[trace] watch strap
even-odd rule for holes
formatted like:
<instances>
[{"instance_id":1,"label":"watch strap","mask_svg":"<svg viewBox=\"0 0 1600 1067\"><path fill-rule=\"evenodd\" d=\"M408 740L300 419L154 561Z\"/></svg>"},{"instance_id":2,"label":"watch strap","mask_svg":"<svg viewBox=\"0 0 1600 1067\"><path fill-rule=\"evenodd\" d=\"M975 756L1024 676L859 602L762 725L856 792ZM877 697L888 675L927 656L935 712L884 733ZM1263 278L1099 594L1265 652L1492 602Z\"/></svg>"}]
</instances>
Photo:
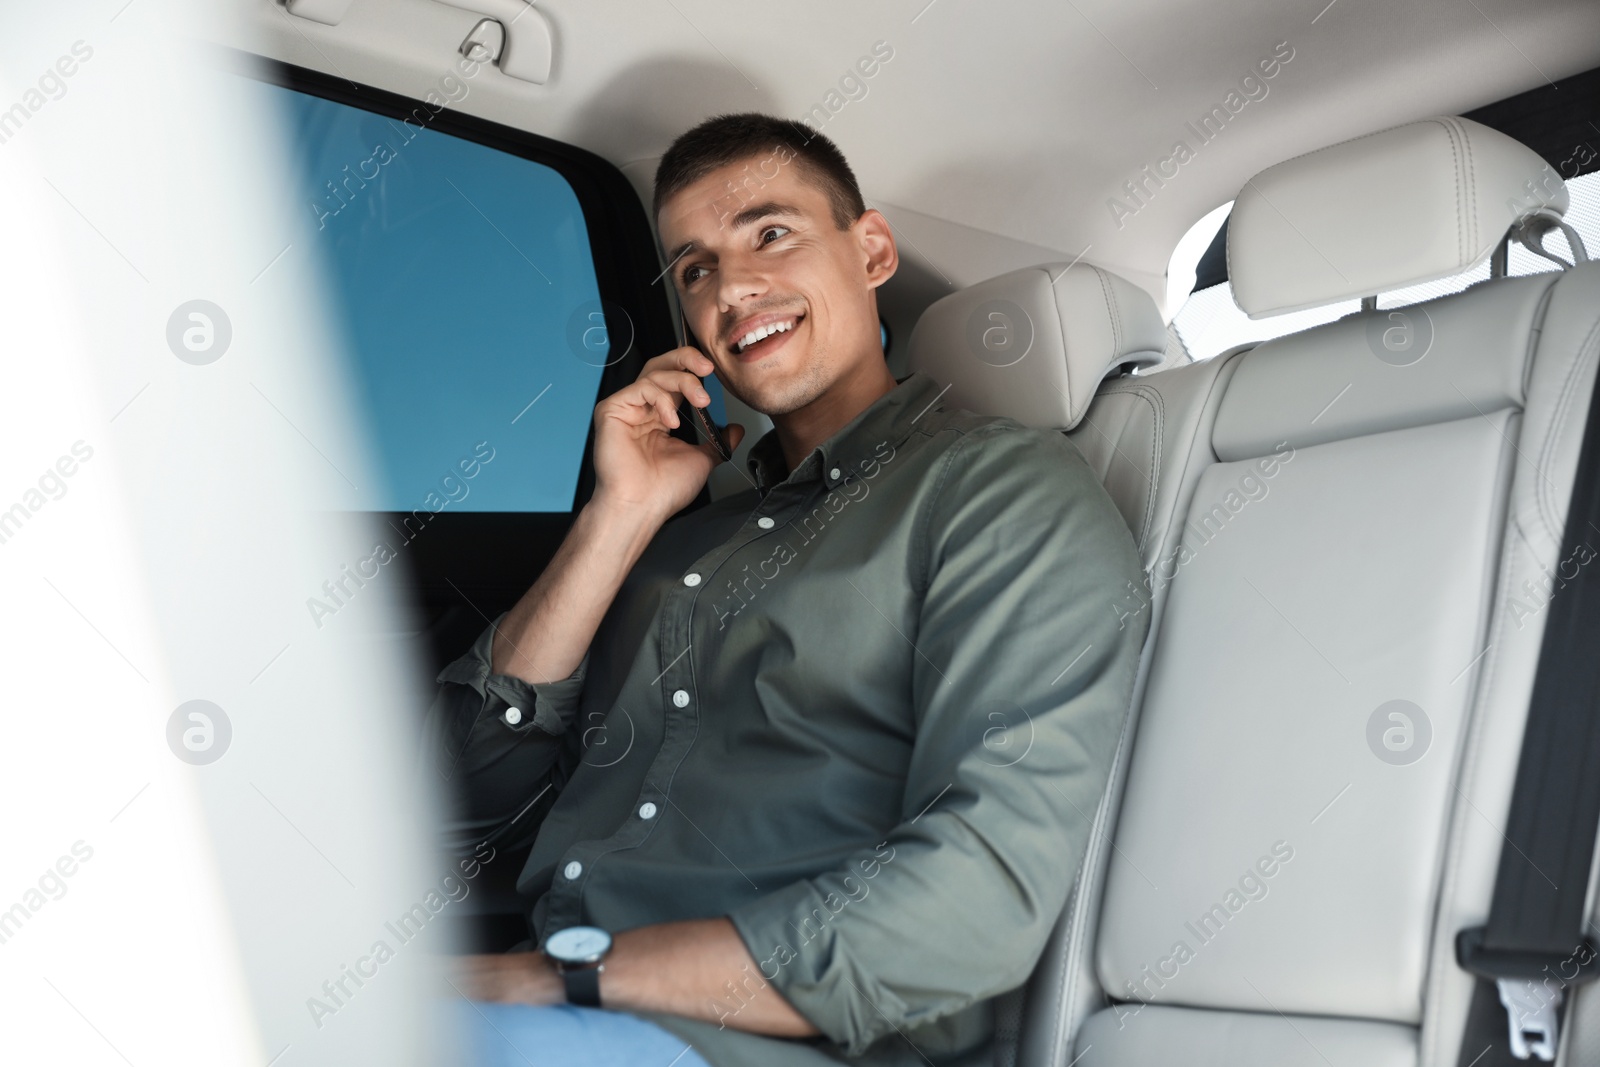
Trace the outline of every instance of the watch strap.
<instances>
[{"instance_id":1,"label":"watch strap","mask_svg":"<svg viewBox=\"0 0 1600 1067\"><path fill-rule=\"evenodd\" d=\"M601 1007L600 990L600 975L604 968L603 962L587 966L569 966L563 965L560 969L566 988L566 998L569 1004L597 1008Z\"/></svg>"}]
</instances>

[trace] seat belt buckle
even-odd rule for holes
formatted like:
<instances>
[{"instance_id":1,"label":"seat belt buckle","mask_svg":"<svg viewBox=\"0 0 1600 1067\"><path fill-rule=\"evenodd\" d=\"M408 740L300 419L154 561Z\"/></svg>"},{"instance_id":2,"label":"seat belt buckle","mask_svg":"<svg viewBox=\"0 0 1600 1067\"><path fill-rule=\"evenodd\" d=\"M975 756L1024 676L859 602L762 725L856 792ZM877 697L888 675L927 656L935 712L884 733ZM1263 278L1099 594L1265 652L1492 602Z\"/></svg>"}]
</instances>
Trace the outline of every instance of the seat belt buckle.
<instances>
[{"instance_id":1,"label":"seat belt buckle","mask_svg":"<svg viewBox=\"0 0 1600 1067\"><path fill-rule=\"evenodd\" d=\"M1488 948L1485 944L1486 928L1481 926L1460 930L1455 943L1458 964L1465 970L1483 979L1493 980L1508 1018L1510 1052L1516 1059L1554 1062L1559 1046L1559 1012L1567 988L1600 978L1600 947L1582 938L1575 950L1566 956L1534 950Z\"/></svg>"},{"instance_id":2,"label":"seat belt buckle","mask_svg":"<svg viewBox=\"0 0 1600 1067\"><path fill-rule=\"evenodd\" d=\"M1509 1029L1509 1044L1512 1055L1521 1060L1536 1058L1546 1062L1554 1061L1559 1043L1559 1008L1564 997L1563 990L1548 988L1542 983L1526 978L1498 978L1496 983L1500 999L1507 1012Z\"/></svg>"}]
</instances>

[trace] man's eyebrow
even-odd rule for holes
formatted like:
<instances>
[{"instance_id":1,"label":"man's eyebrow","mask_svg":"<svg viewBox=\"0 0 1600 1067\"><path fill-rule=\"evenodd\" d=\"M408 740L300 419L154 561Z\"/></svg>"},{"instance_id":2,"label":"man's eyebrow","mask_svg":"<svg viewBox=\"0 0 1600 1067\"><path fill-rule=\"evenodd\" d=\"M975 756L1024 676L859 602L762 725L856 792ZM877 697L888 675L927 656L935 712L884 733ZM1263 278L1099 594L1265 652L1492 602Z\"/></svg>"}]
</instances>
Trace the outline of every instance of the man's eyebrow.
<instances>
[{"instance_id":1,"label":"man's eyebrow","mask_svg":"<svg viewBox=\"0 0 1600 1067\"><path fill-rule=\"evenodd\" d=\"M736 229L766 217L779 217L799 219L806 218L806 213L796 206L774 201L769 201L746 208L729 218L726 223ZM684 256L700 247L700 242L691 239L678 246L669 257L669 264L675 264Z\"/></svg>"},{"instance_id":2,"label":"man's eyebrow","mask_svg":"<svg viewBox=\"0 0 1600 1067\"><path fill-rule=\"evenodd\" d=\"M698 241L690 240L679 246L669 257L668 270L672 269L680 259L691 251L698 247Z\"/></svg>"},{"instance_id":3,"label":"man's eyebrow","mask_svg":"<svg viewBox=\"0 0 1600 1067\"><path fill-rule=\"evenodd\" d=\"M769 201L749 207L732 216L728 223L736 229L767 217L805 218L805 213L796 206L773 201Z\"/></svg>"}]
</instances>

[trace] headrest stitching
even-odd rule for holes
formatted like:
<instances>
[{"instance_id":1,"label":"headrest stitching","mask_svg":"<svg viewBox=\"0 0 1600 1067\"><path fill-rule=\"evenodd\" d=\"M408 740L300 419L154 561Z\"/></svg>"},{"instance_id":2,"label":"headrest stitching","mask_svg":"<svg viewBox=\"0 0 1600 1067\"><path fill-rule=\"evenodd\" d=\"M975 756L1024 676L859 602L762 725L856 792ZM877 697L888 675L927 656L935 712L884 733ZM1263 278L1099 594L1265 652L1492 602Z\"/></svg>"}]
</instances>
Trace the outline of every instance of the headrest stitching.
<instances>
[{"instance_id":1,"label":"headrest stitching","mask_svg":"<svg viewBox=\"0 0 1600 1067\"><path fill-rule=\"evenodd\" d=\"M1052 281L1048 267L1041 268L1046 275L1048 288L1057 313L1057 327L1061 340L1063 352L1067 354L1070 367L1070 355L1067 351L1067 333L1065 321L1062 315L1059 295L1056 291L1056 285L1069 274L1072 264ZM1068 373L1062 375L1067 391L1062 394L1067 402L1067 417L1070 422L1076 413L1077 405L1073 395L1072 375Z\"/></svg>"},{"instance_id":2,"label":"headrest stitching","mask_svg":"<svg viewBox=\"0 0 1600 1067\"><path fill-rule=\"evenodd\" d=\"M1114 288L1105 272L1096 267L1095 272L1100 282L1110 315L1113 333L1113 359L1124 355L1123 333L1120 306L1117 301Z\"/></svg>"},{"instance_id":3,"label":"headrest stitching","mask_svg":"<svg viewBox=\"0 0 1600 1067\"><path fill-rule=\"evenodd\" d=\"M1445 131L1452 155L1457 217L1457 238L1458 242L1457 265L1461 264L1466 256L1465 244L1467 237L1465 231L1470 222L1463 225L1463 217L1471 214L1469 206L1465 204L1465 196L1463 188L1463 163L1457 141L1456 132L1448 121L1433 120Z\"/></svg>"},{"instance_id":4,"label":"headrest stitching","mask_svg":"<svg viewBox=\"0 0 1600 1067\"><path fill-rule=\"evenodd\" d=\"M1467 258L1475 254L1480 240L1477 233L1478 209L1476 186L1476 171L1473 155L1472 140L1460 123L1452 120L1450 124L1460 137L1463 143L1466 160L1466 170L1469 244L1463 255L1462 263L1465 265Z\"/></svg>"}]
</instances>

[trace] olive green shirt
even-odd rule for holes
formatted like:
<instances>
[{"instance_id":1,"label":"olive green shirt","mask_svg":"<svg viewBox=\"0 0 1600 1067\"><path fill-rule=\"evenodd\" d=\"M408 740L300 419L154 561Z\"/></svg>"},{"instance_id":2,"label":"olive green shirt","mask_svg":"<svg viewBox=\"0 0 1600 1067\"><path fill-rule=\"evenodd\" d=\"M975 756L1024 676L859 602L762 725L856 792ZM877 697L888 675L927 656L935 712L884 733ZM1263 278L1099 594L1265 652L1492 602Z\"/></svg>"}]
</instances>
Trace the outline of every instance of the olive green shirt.
<instances>
[{"instance_id":1,"label":"olive green shirt","mask_svg":"<svg viewBox=\"0 0 1600 1067\"><path fill-rule=\"evenodd\" d=\"M523 826L538 833L517 888L529 898L535 938L578 923L618 930L676 920L728 915L757 966L731 975L716 1009L724 1025L641 1012L691 1042L712 1065L852 1062L879 1064L981 1063L993 1040L992 998L1026 981L1074 882L1128 704L1147 621L1117 607L1142 572L1128 528L1085 461L1064 435L943 406L939 384L913 372L787 472L775 432L750 450L751 488L666 523L626 579L578 669L568 678L535 685L489 671L492 628L443 673L435 717L441 774L460 783L467 810L453 829L462 843ZM805 1042L753 1036L726 1025L767 981L825 1035Z\"/></svg>"}]
</instances>

